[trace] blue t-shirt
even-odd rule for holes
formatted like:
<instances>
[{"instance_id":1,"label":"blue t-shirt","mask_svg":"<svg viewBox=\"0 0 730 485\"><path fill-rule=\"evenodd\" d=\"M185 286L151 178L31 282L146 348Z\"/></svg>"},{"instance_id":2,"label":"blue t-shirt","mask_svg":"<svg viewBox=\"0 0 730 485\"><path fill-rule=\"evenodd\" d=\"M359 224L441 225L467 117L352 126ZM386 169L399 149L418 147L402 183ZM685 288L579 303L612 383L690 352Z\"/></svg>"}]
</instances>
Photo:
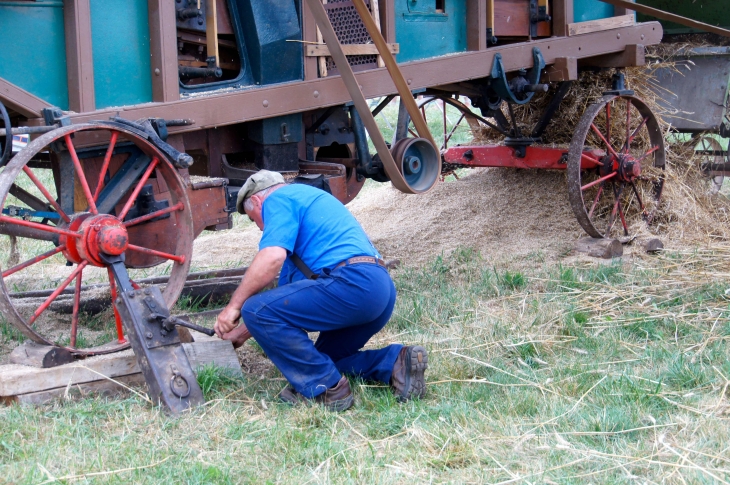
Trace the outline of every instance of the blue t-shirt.
<instances>
[{"instance_id":1,"label":"blue t-shirt","mask_svg":"<svg viewBox=\"0 0 730 485\"><path fill-rule=\"evenodd\" d=\"M301 184L291 184L276 190L264 200L262 211L264 230L259 246L260 250L269 247L281 247L287 250L288 255L292 253L297 254L315 274L321 273L323 269L330 269L342 261L355 256L379 256L361 226L340 201L323 190ZM306 278L288 256L280 273L279 286Z\"/></svg>"}]
</instances>

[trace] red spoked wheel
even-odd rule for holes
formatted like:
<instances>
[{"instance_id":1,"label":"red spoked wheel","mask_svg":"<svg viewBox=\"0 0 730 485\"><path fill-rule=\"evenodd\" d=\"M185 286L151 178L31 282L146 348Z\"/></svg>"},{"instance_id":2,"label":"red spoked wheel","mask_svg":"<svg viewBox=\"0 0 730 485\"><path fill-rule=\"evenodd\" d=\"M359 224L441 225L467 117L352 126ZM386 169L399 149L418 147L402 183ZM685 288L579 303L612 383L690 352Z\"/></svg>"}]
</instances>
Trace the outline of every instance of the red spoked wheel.
<instances>
[{"instance_id":1,"label":"red spoked wheel","mask_svg":"<svg viewBox=\"0 0 730 485\"><path fill-rule=\"evenodd\" d=\"M481 117L472 112L468 106L457 99L449 96L428 96L421 99L417 104L429 128L436 143L441 151L445 150L451 145L471 143L474 137L479 135L487 125L481 122ZM414 137L419 137L413 124L409 119L408 132Z\"/></svg>"},{"instance_id":2,"label":"red spoked wheel","mask_svg":"<svg viewBox=\"0 0 730 485\"><path fill-rule=\"evenodd\" d=\"M635 224L643 219L646 223L651 224L659 203L664 183L665 151L663 137L657 120L646 104L632 96L608 95L589 107L581 118L572 139L568 156L568 192L570 204L579 223L590 236L598 238L626 237L636 230Z\"/></svg>"},{"instance_id":3,"label":"red spoked wheel","mask_svg":"<svg viewBox=\"0 0 730 485\"><path fill-rule=\"evenodd\" d=\"M183 180L161 151L133 130L112 121L65 126L42 135L13 157L0 176L0 246L10 246L11 262L0 269L0 309L3 318L19 329L25 336L38 343L65 347L75 353L88 355L113 352L129 347L115 303L116 296L115 281L102 256L124 254L127 268L145 268L169 262L169 282L162 293L169 308L174 304L182 289L189 269L193 238L192 215ZM111 310L90 315L83 311L86 298L111 302ZM49 319L50 307L71 307L70 319L57 315ZM28 299L29 290L43 301Z\"/></svg>"}]
</instances>

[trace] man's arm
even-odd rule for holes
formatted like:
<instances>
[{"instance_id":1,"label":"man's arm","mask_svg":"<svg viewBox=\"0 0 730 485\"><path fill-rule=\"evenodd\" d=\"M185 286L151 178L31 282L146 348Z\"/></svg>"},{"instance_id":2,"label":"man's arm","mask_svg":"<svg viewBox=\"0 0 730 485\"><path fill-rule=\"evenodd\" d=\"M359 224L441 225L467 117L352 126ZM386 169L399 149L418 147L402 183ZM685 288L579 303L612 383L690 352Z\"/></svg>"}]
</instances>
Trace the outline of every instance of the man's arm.
<instances>
[{"instance_id":1,"label":"man's arm","mask_svg":"<svg viewBox=\"0 0 730 485\"><path fill-rule=\"evenodd\" d=\"M214 328L218 336L222 338L237 326L242 306L249 297L257 293L269 284L278 274L287 256L287 252L283 247L267 247L258 252L245 274L239 286L233 294L229 303L218 316Z\"/></svg>"}]
</instances>

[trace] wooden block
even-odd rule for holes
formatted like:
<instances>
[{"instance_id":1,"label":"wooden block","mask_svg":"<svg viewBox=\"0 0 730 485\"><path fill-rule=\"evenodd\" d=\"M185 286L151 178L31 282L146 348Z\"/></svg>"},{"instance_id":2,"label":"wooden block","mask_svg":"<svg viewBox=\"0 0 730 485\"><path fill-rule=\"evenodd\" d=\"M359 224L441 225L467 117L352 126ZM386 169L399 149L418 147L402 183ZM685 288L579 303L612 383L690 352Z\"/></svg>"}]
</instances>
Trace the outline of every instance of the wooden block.
<instances>
[{"instance_id":1,"label":"wooden block","mask_svg":"<svg viewBox=\"0 0 730 485\"><path fill-rule=\"evenodd\" d=\"M74 358L73 354L69 351L63 348L38 344L31 341L26 341L11 352L10 357L10 363L41 368L49 368L73 362Z\"/></svg>"},{"instance_id":2,"label":"wooden block","mask_svg":"<svg viewBox=\"0 0 730 485\"><path fill-rule=\"evenodd\" d=\"M12 396L61 387L95 381L104 378L101 376L114 377L136 373L140 372L134 354L130 349L122 352L88 358L82 361L46 369L41 369L19 365L8 365L0 366L0 396Z\"/></svg>"},{"instance_id":3,"label":"wooden block","mask_svg":"<svg viewBox=\"0 0 730 485\"><path fill-rule=\"evenodd\" d=\"M573 57L557 57L554 64L547 66L542 76L542 82L556 82L576 80L578 79L578 67L577 58Z\"/></svg>"},{"instance_id":4,"label":"wooden block","mask_svg":"<svg viewBox=\"0 0 730 485\"><path fill-rule=\"evenodd\" d=\"M589 33L631 26L635 25L635 20L633 15L623 15L625 16L620 16L603 19L569 24L568 29L569 36L579 35Z\"/></svg>"},{"instance_id":5,"label":"wooden block","mask_svg":"<svg viewBox=\"0 0 730 485\"><path fill-rule=\"evenodd\" d=\"M243 376L238 358L231 342L226 340L215 339L206 341L198 341L191 343L182 343L183 347L187 355L193 370L200 368L207 365L213 364L219 367L227 369L239 376Z\"/></svg>"},{"instance_id":6,"label":"wooden block","mask_svg":"<svg viewBox=\"0 0 730 485\"><path fill-rule=\"evenodd\" d=\"M643 45L635 45L627 45L624 51L617 53L603 55L589 58L581 59L579 63L581 67L587 66L594 67L612 67L616 68L623 67L628 67L643 66L646 64L645 57L645 50Z\"/></svg>"},{"instance_id":7,"label":"wooden block","mask_svg":"<svg viewBox=\"0 0 730 485\"><path fill-rule=\"evenodd\" d=\"M53 389L99 381L107 381L106 377L115 378L140 373L136 358L131 349L126 351L92 357L72 363L46 369L15 364L0 366L0 397L10 397ZM239 363L231 342L215 338L210 340L183 344L192 368L194 369L211 364L241 372Z\"/></svg>"},{"instance_id":8,"label":"wooden block","mask_svg":"<svg viewBox=\"0 0 730 485\"><path fill-rule=\"evenodd\" d=\"M577 240L575 246L575 250L579 252L585 253L593 257L608 259L622 256L623 252L623 245L616 239L608 239L587 237Z\"/></svg>"},{"instance_id":9,"label":"wooden block","mask_svg":"<svg viewBox=\"0 0 730 485\"><path fill-rule=\"evenodd\" d=\"M665 248L664 247L663 242L659 239L653 238L645 242L644 245L645 251L648 253L656 253Z\"/></svg>"},{"instance_id":10,"label":"wooden block","mask_svg":"<svg viewBox=\"0 0 730 485\"><path fill-rule=\"evenodd\" d=\"M377 48L374 44L342 44L341 46L342 50L345 55L375 55L379 54ZM306 45L305 55L308 57L330 56L330 51L326 44L320 45ZM393 54L399 54L399 44L394 43L387 44L389 51Z\"/></svg>"},{"instance_id":11,"label":"wooden block","mask_svg":"<svg viewBox=\"0 0 730 485\"><path fill-rule=\"evenodd\" d=\"M127 375L114 377L114 381L106 379L36 392L13 396L0 396L0 402L7 404L13 403L28 404L42 404L54 399L63 398L67 397L71 399L76 399L86 397L90 395L97 395L110 397L115 396L125 396L131 393L124 386L146 392L146 383L141 373Z\"/></svg>"}]
</instances>

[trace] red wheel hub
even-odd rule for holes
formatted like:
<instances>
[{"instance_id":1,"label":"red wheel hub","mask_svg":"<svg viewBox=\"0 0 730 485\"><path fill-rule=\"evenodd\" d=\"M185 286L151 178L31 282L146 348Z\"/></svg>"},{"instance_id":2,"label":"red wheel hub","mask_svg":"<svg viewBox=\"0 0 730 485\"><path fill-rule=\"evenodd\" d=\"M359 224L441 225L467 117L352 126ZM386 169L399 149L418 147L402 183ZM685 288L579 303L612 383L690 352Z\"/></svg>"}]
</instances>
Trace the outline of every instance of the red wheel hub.
<instances>
[{"instance_id":1,"label":"red wheel hub","mask_svg":"<svg viewBox=\"0 0 730 485\"><path fill-rule=\"evenodd\" d=\"M113 216L105 214L95 215L84 213L73 219L68 229L82 234L81 238L73 238L62 235L60 239L60 244L65 244L67 248L63 252L68 260L78 264L83 261L98 267L106 266L101 258L101 253L115 256L123 253L127 250L129 243L129 236L126 228L120 220Z\"/></svg>"}]
</instances>

